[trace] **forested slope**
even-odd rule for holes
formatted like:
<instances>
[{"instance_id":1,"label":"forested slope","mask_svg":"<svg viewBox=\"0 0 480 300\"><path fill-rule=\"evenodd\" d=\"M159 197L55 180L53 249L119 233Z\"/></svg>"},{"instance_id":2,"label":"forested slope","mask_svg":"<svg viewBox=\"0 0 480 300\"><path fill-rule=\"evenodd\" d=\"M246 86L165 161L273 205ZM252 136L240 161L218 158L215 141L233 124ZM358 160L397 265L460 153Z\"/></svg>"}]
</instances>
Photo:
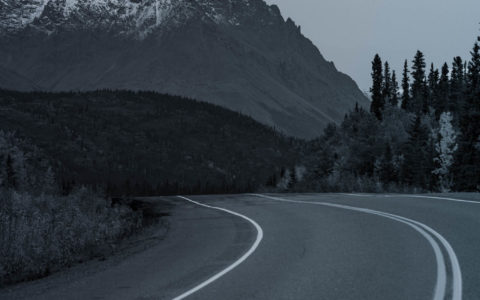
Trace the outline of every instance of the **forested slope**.
<instances>
[{"instance_id":1,"label":"forested slope","mask_svg":"<svg viewBox=\"0 0 480 300\"><path fill-rule=\"evenodd\" d=\"M216 106L179 97L147 92L103 91L84 93L25 93L0 91L0 128L9 131L15 131L17 135L28 140L42 149L57 163L55 170L64 190L68 190L74 184L87 184L103 188L112 195L143 194L238 192L253 190L280 175L282 168L291 168L299 154L294 146L301 143L285 137L273 129L260 124L250 118Z\"/></svg>"}]
</instances>

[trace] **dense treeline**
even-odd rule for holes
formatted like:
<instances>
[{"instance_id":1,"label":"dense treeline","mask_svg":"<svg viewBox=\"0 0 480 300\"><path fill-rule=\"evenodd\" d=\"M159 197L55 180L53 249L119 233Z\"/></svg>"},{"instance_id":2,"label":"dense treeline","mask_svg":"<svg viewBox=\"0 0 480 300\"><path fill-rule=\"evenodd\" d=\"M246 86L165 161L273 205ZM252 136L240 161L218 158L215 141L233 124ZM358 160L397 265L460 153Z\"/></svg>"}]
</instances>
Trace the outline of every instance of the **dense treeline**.
<instances>
[{"instance_id":1,"label":"dense treeline","mask_svg":"<svg viewBox=\"0 0 480 300\"><path fill-rule=\"evenodd\" d=\"M149 92L103 91L84 93L23 93L8 91L0 91L0 128L16 132L18 136L27 138L45 152L55 163L53 168L61 184L60 189L67 194L74 186L88 185L114 196L134 195L139 196L148 195L228 193L251 192L265 185L276 186L294 165L297 159L304 155L298 150L304 142L286 137L275 130L259 123L250 118L214 105L178 97Z\"/></svg>"},{"instance_id":2,"label":"dense treeline","mask_svg":"<svg viewBox=\"0 0 480 300\"><path fill-rule=\"evenodd\" d=\"M388 62L383 63L379 55L375 55L372 65L371 107L370 112L358 107L348 115L339 127L332 125L325 130L324 136L313 142L311 152L316 153L306 164L314 166L302 188L307 189L343 191L412 191L480 191L480 48L477 41L472 49L470 61L463 61L461 57L455 57L451 66L446 63L439 70L432 64L428 71L423 53L419 50L413 59L411 69L406 59L404 66L400 89L396 72L391 70Z\"/></svg>"}]
</instances>

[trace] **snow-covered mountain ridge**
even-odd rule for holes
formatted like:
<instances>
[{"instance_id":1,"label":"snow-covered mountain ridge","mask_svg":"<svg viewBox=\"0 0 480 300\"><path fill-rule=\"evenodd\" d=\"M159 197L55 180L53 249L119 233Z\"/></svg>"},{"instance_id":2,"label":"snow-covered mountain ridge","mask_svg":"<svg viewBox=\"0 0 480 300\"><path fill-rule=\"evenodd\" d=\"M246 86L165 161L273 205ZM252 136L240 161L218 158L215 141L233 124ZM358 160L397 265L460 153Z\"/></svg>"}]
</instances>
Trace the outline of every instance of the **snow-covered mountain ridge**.
<instances>
[{"instance_id":1,"label":"snow-covered mountain ridge","mask_svg":"<svg viewBox=\"0 0 480 300\"><path fill-rule=\"evenodd\" d=\"M332 62L326 61L316 46L304 36L292 20L283 18L277 6L269 5L263 0L0 0L0 88L27 91L35 90L52 91L87 91L103 89L117 90L152 91L184 96L216 104L244 114L293 136L311 138L319 136L328 123L343 121L343 115L358 104L367 107L368 101L351 78L337 70Z\"/></svg>"},{"instance_id":2,"label":"snow-covered mountain ridge","mask_svg":"<svg viewBox=\"0 0 480 300\"><path fill-rule=\"evenodd\" d=\"M254 14L260 0L19 0L0 0L0 32L4 34L13 33L27 29L31 29L49 34L58 30L87 29L96 29L101 28L134 35L141 38L158 29L182 24L192 17L196 17L219 24L227 24L236 26L241 25L243 19ZM281 17L278 8L270 6L268 10L272 17L277 18Z\"/></svg>"}]
</instances>

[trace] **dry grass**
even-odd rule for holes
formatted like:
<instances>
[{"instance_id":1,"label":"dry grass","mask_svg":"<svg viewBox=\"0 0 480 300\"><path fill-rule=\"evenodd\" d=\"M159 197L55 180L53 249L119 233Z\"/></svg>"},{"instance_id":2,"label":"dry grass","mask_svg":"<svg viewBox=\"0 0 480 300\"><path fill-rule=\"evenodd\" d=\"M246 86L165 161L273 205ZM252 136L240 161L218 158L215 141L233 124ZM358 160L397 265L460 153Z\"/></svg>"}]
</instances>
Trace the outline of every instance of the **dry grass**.
<instances>
[{"instance_id":1,"label":"dry grass","mask_svg":"<svg viewBox=\"0 0 480 300\"><path fill-rule=\"evenodd\" d=\"M116 241L130 235L142 226L142 215L125 206L111 207L110 202L82 187L68 196L52 196L48 195L32 196L30 194L4 190L0 192L0 285L39 278L47 275L56 270L70 266L77 262L87 260L106 252L111 246Z\"/></svg>"}]
</instances>

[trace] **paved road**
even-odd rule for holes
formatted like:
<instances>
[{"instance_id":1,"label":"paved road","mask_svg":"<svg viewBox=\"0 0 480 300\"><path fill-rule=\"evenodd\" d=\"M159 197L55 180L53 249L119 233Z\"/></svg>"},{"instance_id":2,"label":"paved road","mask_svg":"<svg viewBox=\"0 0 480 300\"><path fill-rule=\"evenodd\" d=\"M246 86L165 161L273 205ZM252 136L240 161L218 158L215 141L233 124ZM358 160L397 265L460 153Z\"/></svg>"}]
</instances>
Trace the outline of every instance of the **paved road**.
<instances>
[{"instance_id":1,"label":"paved road","mask_svg":"<svg viewBox=\"0 0 480 300\"><path fill-rule=\"evenodd\" d=\"M109 268L87 276L73 279L58 285L27 284L12 292L0 291L0 298L71 299L170 299L187 294L186 299L458 299L480 299L480 202L461 202L448 199L377 195L313 194L285 195L196 196L183 199L172 197L157 200L175 203L170 219L171 229L165 240L158 245L128 258ZM457 195L456 198L470 200L478 195Z\"/></svg>"}]
</instances>

